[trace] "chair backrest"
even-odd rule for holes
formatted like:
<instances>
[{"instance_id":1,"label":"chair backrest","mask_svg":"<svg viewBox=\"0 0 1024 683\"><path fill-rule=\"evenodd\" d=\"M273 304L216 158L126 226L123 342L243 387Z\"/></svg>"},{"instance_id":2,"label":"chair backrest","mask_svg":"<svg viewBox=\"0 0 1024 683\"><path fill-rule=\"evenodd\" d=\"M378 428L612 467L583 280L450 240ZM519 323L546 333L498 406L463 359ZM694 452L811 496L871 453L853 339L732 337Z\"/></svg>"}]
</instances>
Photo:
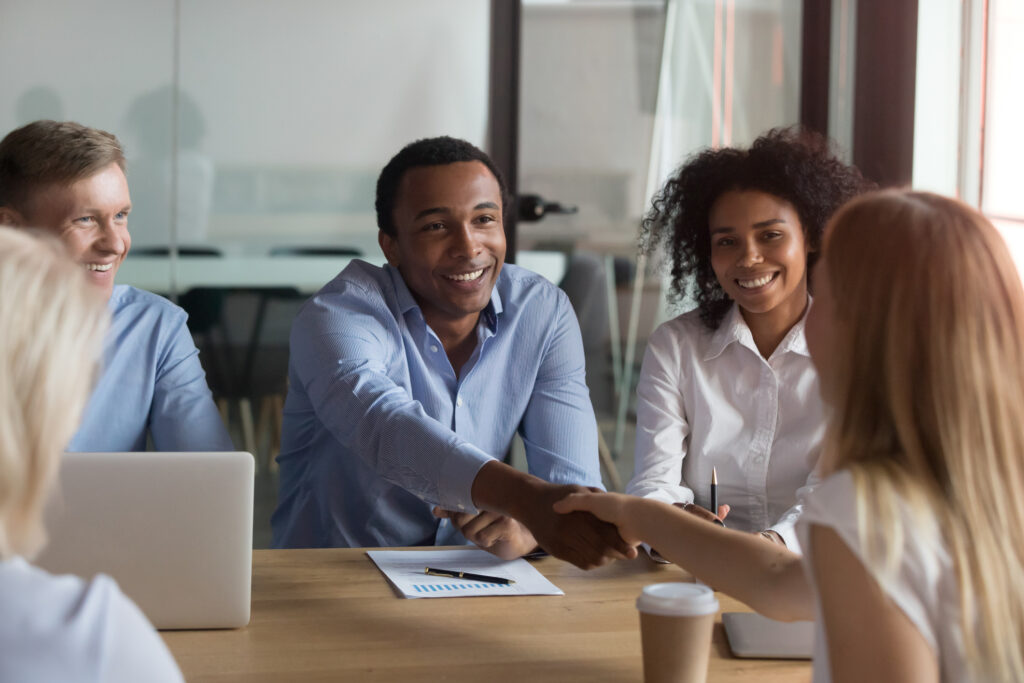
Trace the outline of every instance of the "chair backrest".
<instances>
[{"instance_id":1,"label":"chair backrest","mask_svg":"<svg viewBox=\"0 0 1024 683\"><path fill-rule=\"evenodd\" d=\"M200 245L179 245L176 250L179 256L198 257L210 257L212 258L223 257L223 252L215 247ZM170 255L171 247L167 246L145 246L132 249L132 254L138 256L150 256L157 257L161 256L165 257Z\"/></svg>"},{"instance_id":2,"label":"chair backrest","mask_svg":"<svg viewBox=\"0 0 1024 683\"><path fill-rule=\"evenodd\" d=\"M290 256L335 256L358 257L363 255L362 251L353 247L337 246L278 246L272 248L269 253L271 257Z\"/></svg>"}]
</instances>

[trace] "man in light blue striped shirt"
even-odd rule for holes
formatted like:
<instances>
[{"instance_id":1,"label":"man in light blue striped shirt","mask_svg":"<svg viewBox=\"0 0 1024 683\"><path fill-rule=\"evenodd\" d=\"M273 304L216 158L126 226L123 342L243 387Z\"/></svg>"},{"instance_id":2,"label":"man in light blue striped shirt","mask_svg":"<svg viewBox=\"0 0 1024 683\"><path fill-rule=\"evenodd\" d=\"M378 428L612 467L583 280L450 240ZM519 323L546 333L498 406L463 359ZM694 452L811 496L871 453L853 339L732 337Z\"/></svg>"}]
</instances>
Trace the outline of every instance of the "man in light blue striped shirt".
<instances>
[{"instance_id":1,"label":"man in light blue striped shirt","mask_svg":"<svg viewBox=\"0 0 1024 683\"><path fill-rule=\"evenodd\" d=\"M68 451L144 451L148 435L157 451L222 451L234 448L213 401L194 342L186 326L186 312L163 297L125 285L115 285L115 277L132 244L127 222L132 206L125 170L125 158L119 142L113 134L72 122L36 121L10 132L0 142L0 224L26 228L42 228L58 235L72 256L86 271L90 282L107 301L112 321L105 342L102 370Z\"/></svg>"},{"instance_id":2,"label":"man in light blue striped shirt","mask_svg":"<svg viewBox=\"0 0 1024 683\"><path fill-rule=\"evenodd\" d=\"M438 137L407 145L382 171L377 188L378 239L389 264L382 269L356 260L302 307L291 332L290 389L285 408L280 465L280 503L272 519L275 547L347 547L475 543L503 557L517 557L539 546L584 568L636 553L609 526L588 515L559 516L551 504L580 486L600 487L596 425L584 377L583 349L578 324L565 294L536 274L504 264L503 208L509 204L501 175L486 154L466 142ZM506 453L516 430L523 436L530 473L523 473L497 460Z\"/></svg>"}]
</instances>

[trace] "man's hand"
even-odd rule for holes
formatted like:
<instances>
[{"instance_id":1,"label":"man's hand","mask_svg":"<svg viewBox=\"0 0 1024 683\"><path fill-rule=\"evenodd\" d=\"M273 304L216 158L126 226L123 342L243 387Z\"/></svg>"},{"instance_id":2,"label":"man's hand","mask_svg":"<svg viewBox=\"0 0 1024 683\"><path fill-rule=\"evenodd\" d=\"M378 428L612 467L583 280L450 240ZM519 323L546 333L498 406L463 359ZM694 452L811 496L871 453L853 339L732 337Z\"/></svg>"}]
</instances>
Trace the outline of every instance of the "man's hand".
<instances>
[{"instance_id":1,"label":"man's hand","mask_svg":"<svg viewBox=\"0 0 1024 683\"><path fill-rule=\"evenodd\" d=\"M614 559L631 559L637 556L635 544L625 543L613 526L585 513L557 514L553 508L554 503L572 493L586 493L590 490L581 486L552 484L532 475L517 470L497 461L491 461L480 469L473 483L472 492L473 502L478 509L487 510L513 518L522 524L544 550L583 569L588 569L603 565Z\"/></svg>"},{"instance_id":2,"label":"man's hand","mask_svg":"<svg viewBox=\"0 0 1024 683\"><path fill-rule=\"evenodd\" d=\"M614 526L586 512L557 513L554 508L555 503L572 494L588 494L593 490L583 486L545 484L540 496L535 498L522 520L543 548L556 557L576 565L582 569L591 569L615 560L632 559L637 556L636 544L624 541Z\"/></svg>"},{"instance_id":3,"label":"man's hand","mask_svg":"<svg viewBox=\"0 0 1024 683\"><path fill-rule=\"evenodd\" d=\"M449 519L460 531L467 540L505 560L515 559L535 550L538 544L534 537L524 525L510 517L487 511L482 511L476 514L456 512L436 507L432 511L435 517Z\"/></svg>"},{"instance_id":4,"label":"man's hand","mask_svg":"<svg viewBox=\"0 0 1024 683\"><path fill-rule=\"evenodd\" d=\"M588 512L575 512L559 513L555 511L555 503L573 494L585 494L606 495L595 489L569 485L561 486L547 484L541 494L535 498L535 504L523 521L531 530L541 546L550 553L583 569L589 569L603 565L614 559L631 559L637 556L636 543L623 540L615 526L599 519Z\"/></svg>"}]
</instances>

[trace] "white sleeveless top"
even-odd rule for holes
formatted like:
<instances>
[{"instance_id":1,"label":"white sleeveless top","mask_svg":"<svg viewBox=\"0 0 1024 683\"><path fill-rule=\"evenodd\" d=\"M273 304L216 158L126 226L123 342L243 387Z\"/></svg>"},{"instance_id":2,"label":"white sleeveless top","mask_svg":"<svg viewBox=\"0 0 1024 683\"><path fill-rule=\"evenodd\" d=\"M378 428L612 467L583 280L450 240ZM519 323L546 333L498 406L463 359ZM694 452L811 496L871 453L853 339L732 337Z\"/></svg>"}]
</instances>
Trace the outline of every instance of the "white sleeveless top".
<instances>
[{"instance_id":1,"label":"white sleeveless top","mask_svg":"<svg viewBox=\"0 0 1024 683\"><path fill-rule=\"evenodd\" d=\"M143 681L154 683L183 683L183 678L173 658L162 640L135 604L123 594L111 578L100 574L89 582L70 575L54 576L17 557L0 562L0 681L16 681L20 683L125 683Z\"/></svg>"},{"instance_id":2,"label":"white sleeveless top","mask_svg":"<svg viewBox=\"0 0 1024 683\"><path fill-rule=\"evenodd\" d=\"M902 523L907 530L903 551L897 570L890 578L868 569L890 599L904 612L938 656L941 680L947 682L970 680L965 663L958 589L953 562L942 541L930 542L926 534L915 534L909 506L901 506ZM806 498L803 514L796 527L804 553L804 562L809 582L817 596L811 560L814 550L810 542L810 526L817 525L834 530L866 568L864 549L860 545L857 526L855 489L852 476L842 470L826 479ZM816 600L816 625L814 655L814 683L830 683L831 675L828 654L828 634L824 631L820 602Z\"/></svg>"}]
</instances>

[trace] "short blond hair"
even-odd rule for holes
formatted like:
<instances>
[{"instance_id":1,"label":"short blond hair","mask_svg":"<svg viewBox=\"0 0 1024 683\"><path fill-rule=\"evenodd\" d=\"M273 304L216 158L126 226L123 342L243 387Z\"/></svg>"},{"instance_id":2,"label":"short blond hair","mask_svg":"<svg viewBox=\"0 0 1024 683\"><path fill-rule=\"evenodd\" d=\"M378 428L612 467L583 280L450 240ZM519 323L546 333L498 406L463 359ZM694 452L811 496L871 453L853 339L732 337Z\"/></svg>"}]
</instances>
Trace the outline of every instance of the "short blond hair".
<instances>
[{"instance_id":1,"label":"short blond hair","mask_svg":"<svg viewBox=\"0 0 1024 683\"><path fill-rule=\"evenodd\" d=\"M23 211L39 189L55 184L68 184L92 176L115 162L124 173L126 166L124 152L118 139L111 133L68 121L38 120L12 131L0 141L0 205Z\"/></svg>"},{"instance_id":2,"label":"short blond hair","mask_svg":"<svg viewBox=\"0 0 1024 683\"><path fill-rule=\"evenodd\" d=\"M41 513L55 475L60 455L75 430L94 381L108 319L104 299L88 283L83 269L72 261L60 241L41 232L0 228L0 560L17 554L31 558L46 543Z\"/></svg>"},{"instance_id":3,"label":"short blond hair","mask_svg":"<svg viewBox=\"0 0 1024 683\"><path fill-rule=\"evenodd\" d=\"M834 413L825 442L825 469L848 468L858 487L858 522L868 551L868 568L878 577L894 570L907 534L928 535L949 547L958 575L968 669L977 680L1024 680L1024 436L1024 287L1002 236L978 211L956 200L928 193L889 191L854 200L836 215L826 233L824 253L836 317L833 378L822 390ZM897 500L908 502L917 520L914 529L901 528Z\"/></svg>"}]
</instances>

